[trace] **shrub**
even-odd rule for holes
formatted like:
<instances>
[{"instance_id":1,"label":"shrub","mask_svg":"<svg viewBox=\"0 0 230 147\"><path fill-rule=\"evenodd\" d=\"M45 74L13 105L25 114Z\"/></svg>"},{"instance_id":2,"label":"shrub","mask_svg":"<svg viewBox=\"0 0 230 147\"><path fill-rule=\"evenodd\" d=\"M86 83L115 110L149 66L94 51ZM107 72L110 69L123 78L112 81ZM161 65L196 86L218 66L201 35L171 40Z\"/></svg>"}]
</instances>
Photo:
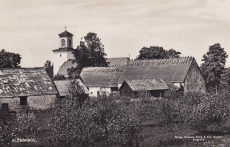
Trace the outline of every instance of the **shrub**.
<instances>
[{"instance_id":1,"label":"shrub","mask_svg":"<svg viewBox=\"0 0 230 147\"><path fill-rule=\"evenodd\" d=\"M30 112L26 112L22 110L20 111L18 111L16 115L17 124L16 125L16 131L17 137L20 137L24 139L28 139L35 138L39 135L41 131L40 131L41 129L38 124L38 119L36 114L32 112L28 111Z\"/></svg>"},{"instance_id":2,"label":"shrub","mask_svg":"<svg viewBox=\"0 0 230 147\"><path fill-rule=\"evenodd\" d=\"M107 98L99 98L95 101L88 100L82 103L82 107L79 107L79 104L70 97L67 97L66 99L58 103L52 113L53 114L49 125L54 132L54 136L52 139L54 146L75 146L76 144L79 146L90 146L99 141L104 141L110 144L113 144L125 146L133 146L133 144L137 144L140 140L141 124L140 120L136 114L131 106L127 108L126 104L122 103L117 104L116 102L112 101Z\"/></svg>"},{"instance_id":3,"label":"shrub","mask_svg":"<svg viewBox=\"0 0 230 147\"><path fill-rule=\"evenodd\" d=\"M3 145L7 146L11 146L12 140L15 136L15 133L11 131L10 131L9 127L5 124L2 118L0 118L0 146L5 146Z\"/></svg>"},{"instance_id":4,"label":"shrub","mask_svg":"<svg viewBox=\"0 0 230 147\"><path fill-rule=\"evenodd\" d=\"M226 95L218 94L220 95L208 95L204 96L201 98L201 102L196 106L192 107L190 107L192 111L191 112L190 117L188 117L188 125L193 129L200 131L206 131L211 130L211 131L215 130L224 124L227 120L229 111L227 107L227 100Z\"/></svg>"},{"instance_id":5,"label":"shrub","mask_svg":"<svg viewBox=\"0 0 230 147\"><path fill-rule=\"evenodd\" d=\"M67 78L63 75L60 75L58 74L54 76L53 79L56 80L65 80Z\"/></svg>"}]
</instances>

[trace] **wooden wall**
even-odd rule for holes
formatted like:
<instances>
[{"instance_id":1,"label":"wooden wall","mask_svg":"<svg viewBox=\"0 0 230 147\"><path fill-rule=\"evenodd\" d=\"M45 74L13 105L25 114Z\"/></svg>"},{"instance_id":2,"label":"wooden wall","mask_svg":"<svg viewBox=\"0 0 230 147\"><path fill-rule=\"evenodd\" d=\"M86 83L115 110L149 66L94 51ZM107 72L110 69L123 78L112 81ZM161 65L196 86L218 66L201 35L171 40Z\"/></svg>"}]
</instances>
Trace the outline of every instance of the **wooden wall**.
<instances>
[{"instance_id":1,"label":"wooden wall","mask_svg":"<svg viewBox=\"0 0 230 147\"><path fill-rule=\"evenodd\" d=\"M126 82L121 88L120 91L121 96L128 97L134 97L134 93L131 89L127 84Z\"/></svg>"},{"instance_id":2,"label":"wooden wall","mask_svg":"<svg viewBox=\"0 0 230 147\"><path fill-rule=\"evenodd\" d=\"M198 93L202 94L206 93L205 81L202 75L196 62L194 60L191 64L190 68L186 76L184 84L184 94L193 93Z\"/></svg>"}]
</instances>

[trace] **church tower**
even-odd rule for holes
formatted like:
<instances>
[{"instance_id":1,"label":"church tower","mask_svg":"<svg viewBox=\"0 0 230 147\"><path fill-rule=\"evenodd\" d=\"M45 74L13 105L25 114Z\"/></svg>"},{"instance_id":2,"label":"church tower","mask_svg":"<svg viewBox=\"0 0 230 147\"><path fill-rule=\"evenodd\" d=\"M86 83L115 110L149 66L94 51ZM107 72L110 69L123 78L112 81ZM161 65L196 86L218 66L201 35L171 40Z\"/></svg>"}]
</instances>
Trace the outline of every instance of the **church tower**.
<instances>
[{"instance_id":1,"label":"church tower","mask_svg":"<svg viewBox=\"0 0 230 147\"><path fill-rule=\"evenodd\" d=\"M65 31L59 34L59 48L54 50L53 51L53 58L54 66L54 70L53 72L55 76L58 72L58 71L62 64L70 59L74 59L74 57L72 53L74 50L72 46L73 46L73 42L72 39L73 34L72 34L66 30L66 28L65 27Z\"/></svg>"}]
</instances>

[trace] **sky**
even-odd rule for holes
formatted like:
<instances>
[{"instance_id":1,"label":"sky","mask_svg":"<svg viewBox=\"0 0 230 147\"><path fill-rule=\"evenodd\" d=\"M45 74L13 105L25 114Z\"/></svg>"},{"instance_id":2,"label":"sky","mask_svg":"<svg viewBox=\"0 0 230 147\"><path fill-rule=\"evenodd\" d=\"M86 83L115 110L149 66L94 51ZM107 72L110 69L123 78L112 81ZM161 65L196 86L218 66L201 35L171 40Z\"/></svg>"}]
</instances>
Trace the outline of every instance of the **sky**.
<instances>
[{"instance_id":1,"label":"sky","mask_svg":"<svg viewBox=\"0 0 230 147\"><path fill-rule=\"evenodd\" d=\"M43 66L46 60L53 60L53 54L52 50L59 48L59 34L64 31L66 26L68 31L73 34L73 47L76 48L83 37L89 32L93 32L97 34L105 48L107 54L107 58L112 57L129 57L134 60L139 53L139 50L143 47L160 46L167 50L172 48L182 53L181 56L194 56L200 66L202 57L208 50L210 46L216 43L220 43L229 56L230 54L230 0L22 0L0 0L0 49L4 49L9 52L19 53L22 57L21 64L22 67L39 67ZM226 66L230 68L230 56L226 62Z\"/></svg>"}]
</instances>

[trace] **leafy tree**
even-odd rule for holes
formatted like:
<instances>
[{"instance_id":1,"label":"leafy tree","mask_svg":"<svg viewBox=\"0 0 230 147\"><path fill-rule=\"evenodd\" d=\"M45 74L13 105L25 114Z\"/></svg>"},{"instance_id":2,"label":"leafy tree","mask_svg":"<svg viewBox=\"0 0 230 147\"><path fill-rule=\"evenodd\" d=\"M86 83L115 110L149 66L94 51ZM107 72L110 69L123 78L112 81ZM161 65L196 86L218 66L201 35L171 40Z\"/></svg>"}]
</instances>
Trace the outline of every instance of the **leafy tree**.
<instances>
[{"instance_id":1,"label":"leafy tree","mask_svg":"<svg viewBox=\"0 0 230 147\"><path fill-rule=\"evenodd\" d=\"M76 67L72 67L67 69L67 72L69 79L74 79L78 78L81 71L81 70L77 65Z\"/></svg>"},{"instance_id":2,"label":"leafy tree","mask_svg":"<svg viewBox=\"0 0 230 147\"><path fill-rule=\"evenodd\" d=\"M168 49L170 50L166 50L167 57L170 58L180 58L180 55L181 53L173 49Z\"/></svg>"},{"instance_id":3,"label":"leafy tree","mask_svg":"<svg viewBox=\"0 0 230 147\"><path fill-rule=\"evenodd\" d=\"M20 67L21 56L20 55L15 53L7 52L3 49L0 51L0 68L13 68Z\"/></svg>"},{"instance_id":4,"label":"leafy tree","mask_svg":"<svg viewBox=\"0 0 230 147\"><path fill-rule=\"evenodd\" d=\"M150 48L144 47L138 52L140 53L136 59L137 60L155 59L164 59L175 58L179 58L181 53L174 50L175 49L166 50L162 48L164 47L153 46L148 47Z\"/></svg>"},{"instance_id":5,"label":"leafy tree","mask_svg":"<svg viewBox=\"0 0 230 147\"><path fill-rule=\"evenodd\" d=\"M78 80L77 82L74 78L73 80L70 80L70 84L68 85L68 89L71 97L73 97L76 102L77 100L77 104L78 103L80 107L82 107L82 103L87 99L88 99L88 95L85 94L85 91L83 85L80 84Z\"/></svg>"},{"instance_id":6,"label":"leafy tree","mask_svg":"<svg viewBox=\"0 0 230 147\"><path fill-rule=\"evenodd\" d=\"M52 66L51 61L47 60L44 65L44 67L47 73L50 77L51 78L53 78L53 64Z\"/></svg>"},{"instance_id":7,"label":"leafy tree","mask_svg":"<svg viewBox=\"0 0 230 147\"><path fill-rule=\"evenodd\" d=\"M63 75L60 75L58 74L54 76L53 79L56 80L65 80L67 78Z\"/></svg>"},{"instance_id":8,"label":"leafy tree","mask_svg":"<svg viewBox=\"0 0 230 147\"><path fill-rule=\"evenodd\" d=\"M186 108L191 110L187 118L187 124L192 128L199 131L214 131L218 128L222 126L228 119L229 115L229 110L227 105L226 100L228 100L229 95L226 95L226 93L222 93L224 94L212 95L208 95L201 97L200 102L200 103L193 107L189 106Z\"/></svg>"},{"instance_id":9,"label":"leafy tree","mask_svg":"<svg viewBox=\"0 0 230 147\"><path fill-rule=\"evenodd\" d=\"M75 61L78 65L75 69L76 72L77 70L77 73L80 73L83 67L91 67L95 66L97 67L108 66L108 65L105 58L106 54L104 51L104 46L101 42L101 39L97 37L97 34L91 32L87 34L81 42L80 40L80 44L76 49L73 53L75 58L74 63ZM70 72L73 71L73 69L71 69ZM68 73L70 74L72 73Z\"/></svg>"},{"instance_id":10,"label":"leafy tree","mask_svg":"<svg viewBox=\"0 0 230 147\"><path fill-rule=\"evenodd\" d=\"M215 89L216 93L218 92L218 89L221 83L222 77L222 75L225 71L225 67L226 59L228 56L226 52L224 50L219 43L217 43L209 47L209 51L204 55L202 61L204 61L201 66L201 70L203 74L206 81L206 85L209 91Z\"/></svg>"},{"instance_id":11,"label":"leafy tree","mask_svg":"<svg viewBox=\"0 0 230 147\"><path fill-rule=\"evenodd\" d=\"M77 94L72 94L76 92L70 87L71 94L61 101L57 102L55 107L52 111L52 117L49 125L51 129L54 133L53 137L51 141L54 146L85 146L83 147L96 145L95 143L103 144L107 144L102 146L114 145L125 146L131 146L138 145L140 138L141 126L141 122L139 118L135 113L135 109L131 107L127 107L124 103L118 103L108 98L99 98L96 100L87 100L83 102L79 101L81 95ZM76 86L74 82L70 84L70 86L78 89L75 91L83 91L81 87Z\"/></svg>"}]
</instances>

